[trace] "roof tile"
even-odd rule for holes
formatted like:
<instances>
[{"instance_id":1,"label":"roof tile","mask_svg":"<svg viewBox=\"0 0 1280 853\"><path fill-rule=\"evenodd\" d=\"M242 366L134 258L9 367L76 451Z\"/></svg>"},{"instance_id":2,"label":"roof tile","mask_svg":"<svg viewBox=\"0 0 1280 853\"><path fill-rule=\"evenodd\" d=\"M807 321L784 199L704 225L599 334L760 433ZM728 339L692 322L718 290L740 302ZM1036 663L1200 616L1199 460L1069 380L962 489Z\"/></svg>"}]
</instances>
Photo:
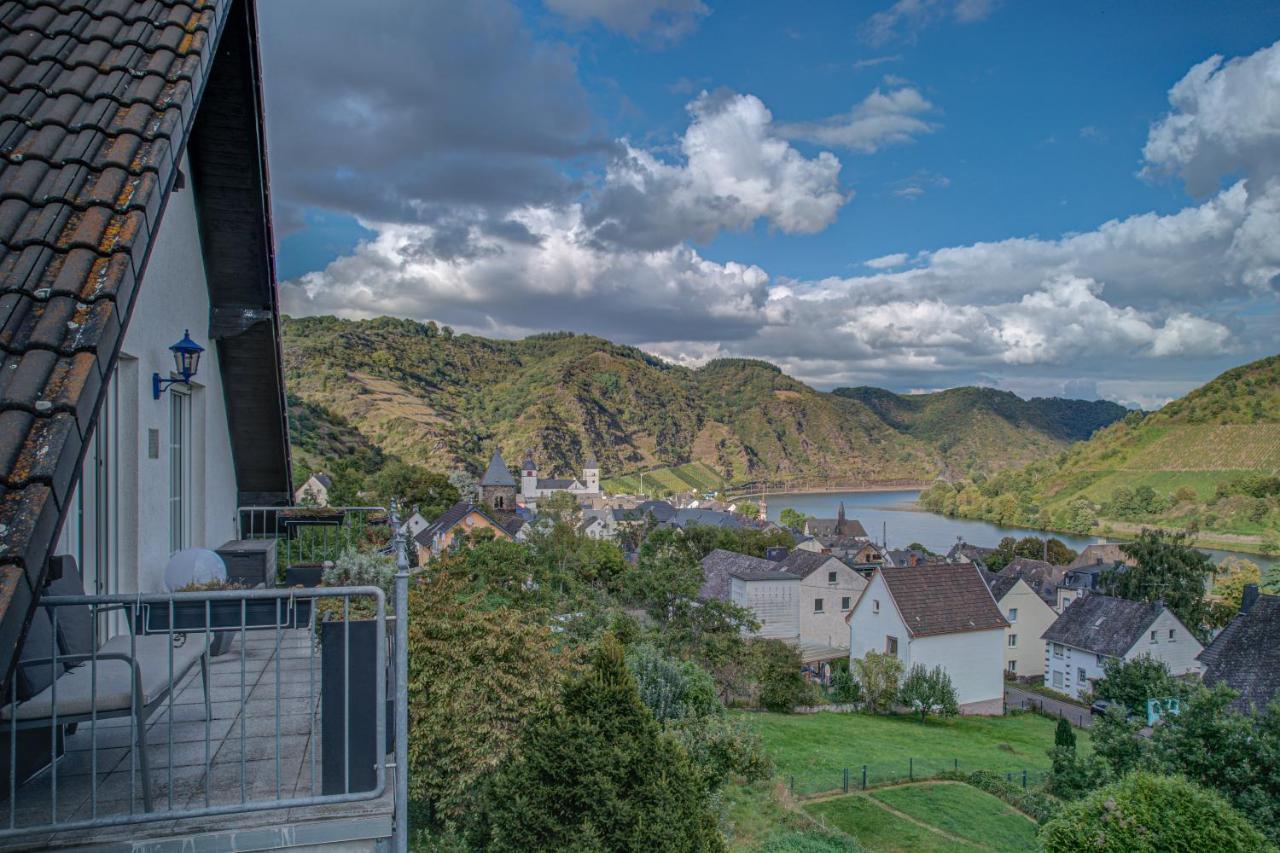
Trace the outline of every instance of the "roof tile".
<instances>
[{"instance_id":1,"label":"roof tile","mask_svg":"<svg viewBox=\"0 0 1280 853\"><path fill-rule=\"evenodd\" d=\"M970 563L956 564L932 563L911 567L882 567L877 569L889 590L908 629L913 636L927 636L970 631L1000 629L1008 626L977 568Z\"/></svg>"}]
</instances>

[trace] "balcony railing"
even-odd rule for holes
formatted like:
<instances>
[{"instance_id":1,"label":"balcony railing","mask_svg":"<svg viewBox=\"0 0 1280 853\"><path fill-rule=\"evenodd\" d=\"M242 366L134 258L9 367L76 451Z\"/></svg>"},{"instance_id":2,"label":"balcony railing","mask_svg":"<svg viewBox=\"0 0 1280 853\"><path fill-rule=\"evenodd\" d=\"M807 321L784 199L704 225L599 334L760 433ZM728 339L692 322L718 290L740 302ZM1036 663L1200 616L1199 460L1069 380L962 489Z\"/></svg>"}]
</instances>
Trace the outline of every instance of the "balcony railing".
<instances>
[{"instance_id":1,"label":"balcony railing","mask_svg":"<svg viewBox=\"0 0 1280 853\"><path fill-rule=\"evenodd\" d=\"M394 531L389 523L389 512L385 507L371 506L325 507L268 507L244 506L237 509L237 538L243 540L273 540L277 542L277 562L282 571L290 569L320 569L325 562L333 561L349 548L391 548Z\"/></svg>"}]
</instances>

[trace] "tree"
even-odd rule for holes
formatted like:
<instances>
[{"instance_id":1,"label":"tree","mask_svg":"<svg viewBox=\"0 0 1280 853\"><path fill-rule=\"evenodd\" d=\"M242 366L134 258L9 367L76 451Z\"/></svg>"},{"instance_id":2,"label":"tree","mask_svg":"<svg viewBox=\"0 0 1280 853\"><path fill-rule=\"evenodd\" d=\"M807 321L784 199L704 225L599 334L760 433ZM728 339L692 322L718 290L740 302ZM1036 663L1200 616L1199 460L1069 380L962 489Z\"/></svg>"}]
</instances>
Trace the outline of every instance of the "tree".
<instances>
[{"instance_id":1,"label":"tree","mask_svg":"<svg viewBox=\"0 0 1280 853\"><path fill-rule=\"evenodd\" d=\"M759 686L759 704L769 711L788 713L797 705L805 701L810 693L802 671L802 663L798 649L777 639L758 639L751 642L752 660L751 667L753 676Z\"/></svg>"},{"instance_id":2,"label":"tree","mask_svg":"<svg viewBox=\"0 0 1280 853\"><path fill-rule=\"evenodd\" d=\"M1224 627L1239 611L1245 586L1251 584L1262 584L1262 574L1258 565L1246 559L1235 556L1228 556L1218 564L1216 578L1209 596L1212 615L1212 624L1216 627Z\"/></svg>"},{"instance_id":3,"label":"tree","mask_svg":"<svg viewBox=\"0 0 1280 853\"><path fill-rule=\"evenodd\" d=\"M370 484L379 501L387 505L393 499L397 499L402 507L410 508L416 506L426 519L434 519L460 499L459 491L445 475L396 460L390 460L372 479Z\"/></svg>"},{"instance_id":4,"label":"tree","mask_svg":"<svg viewBox=\"0 0 1280 853\"><path fill-rule=\"evenodd\" d=\"M806 516L790 506L781 510L779 517L779 521L782 526L797 531L802 531L806 520Z\"/></svg>"},{"instance_id":5,"label":"tree","mask_svg":"<svg viewBox=\"0 0 1280 853\"><path fill-rule=\"evenodd\" d=\"M464 470L455 470L448 475L449 482L459 493L460 499L475 503L479 501L479 490L476 478Z\"/></svg>"},{"instance_id":6,"label":"tree","mask_svg":"<svg viewBox=\"0 0 1280 853\"><path fill-rule=\"evenodd\" d=\"M1094 692L1096 698L1118 703L1126 709L1126 713L1145 717L1148 699L1180 698L1188 694L1187 684L1175 678L1166 662L1144 654L1132 660L1109 658L1103 664L1104 677L1095 683Z\"/></svg>"},{"instance_id":7,"label":"tree","mask_svg":"<svg viewBox=\"0 0 1280 853\"><path fill-rule=\"evenodd\" d=\"M714 851L724 849L707 789L683 748L666 736L642 702L619 642L607 634L594 652L588 670L570 680L562 690L559 705L542 709L523 730L514 757L496 773L484 792L468 834L473 847L492 851L555 850L647 850Z\"/></svg>"},{"instance_id":8,"label":"tree","mask_svg":"<svg viewBox=\"0 0 1280 853\"><path fill-rule=\"evenodd\" d=\"M1074 751L1076 747L1076 736L1070 723L1064 718L1060 718L1055 729L1055 747L1069 749Z\"/></svg>"},{"instance_id":9,"label":"tree","mask_svg":"<svg viewBox=\"0 0 1280 853\"><path fill-rule=\"evenodd\" d=\"M744 501L737 504L736 511L738 514L748 518L755 519L759 517L760 508L758 504L753 502Z\"/></svg>"},{"instance_id":10,"label":"tree","mask_svg":"<svg viewBox=\"0 0 1280 853\"><path fill-rule=\"evenodd\" d=\"M889 710L898 695L903 669L902 661L895 655L871 651L862 658L852 661L852 667L861 689L865 710L874 713L882 713Z\"/></svg>"},{"instance_id":11,"label":"tree","mask_svg":"<svg viewBox=\"0 0 1280 853\"><path fill-rule=\"evenodd\" d=\"M643 606L656 619L667 620L677 600L694 598L701 588L704 578L699 556L695 556L686 541L673 528L658 528L645 540L638 553L635 569L628 574L625 586L627 594L633 602Z\"/></svg>"},{"instance_id":12,"label":"tree","mask_svg":"<svg viewBox=\"0 0 1280 853\"><path fill-rule=\"evenodd\" d=\"M898 699L900 703L912 708L923 723L932 712L948 718L959 713L956 691L947 672L940 665L930 669L921 664L914 664L901 687Z\"/></svg>"},{"instance_id":13,"label":"tree","mask_svg":"<svg viewBox=\"0 0 1280 853\"><path fill-rule=\"evenodd\" d=\"M1066 805L1041 828L1040 844L1047 853L1064 853L1085 850L1120 853L1135 851L1263 851L1270 847L1262 834L1218 795L1181 778L1136 772L1098 790L1082 800Z\"/></svg>"},{"instance_id":14,"label":"tree","mask_svg":"<svg viewBox=\"0 0 1280 853\"><path fill-rule=\"evenodd\" d=\"M1187 534L1144 529L1137 540L1121 546L1121 550L1137 563L1133 566L1117 566L1101 574L1099 588L1102 593L1135 601L1162 601L1201 642L1206 642L1211 614L1204 592L1216 569L1208 555L1189 546Z\"/></svg>"},{"instance_id":15,"label":"tree","mask_svg":"<svg viewBox=\"0 0 1280 853\"><path fill-rule=\"evenodd\" d=\"M1055 731L1055 743L1048 753L1052 763L1052 770L1047 785L1050 792L1063 799L1074 799L1101 785L1109 775L1109 768L1101 758L1093 754L1081 757L1077 753L1075 732L1066 718L1060 718Z\"/></svg>"},{"instance_id":16,"label":"tree","mask_svg":"<svg viewBox=\"0 0 1280 853\"><path fill-rule=\"evenodd\" d=\"M566 491L552 493L549 497L538 499L538 513L549 517L556 521L572 524L576 522L581 514L581 509L574 495Z\"/></svg>"},{"instance_id":17,"label":"tree","mask_svg":"<svg viewBox=\"0 0 1280 853\"><path fill-rule=\"evenodd\" d=\"M409 726L410 796L446 820L458 818L468 803L468 794L478 779L508 759L511 744L539 704L551 696L567 663L564 653L556 650L556 636L524 610L484 607L474 594L469 594L462 580L443 573L417 579L409 591Z\"/></svg>"}]
</instances>

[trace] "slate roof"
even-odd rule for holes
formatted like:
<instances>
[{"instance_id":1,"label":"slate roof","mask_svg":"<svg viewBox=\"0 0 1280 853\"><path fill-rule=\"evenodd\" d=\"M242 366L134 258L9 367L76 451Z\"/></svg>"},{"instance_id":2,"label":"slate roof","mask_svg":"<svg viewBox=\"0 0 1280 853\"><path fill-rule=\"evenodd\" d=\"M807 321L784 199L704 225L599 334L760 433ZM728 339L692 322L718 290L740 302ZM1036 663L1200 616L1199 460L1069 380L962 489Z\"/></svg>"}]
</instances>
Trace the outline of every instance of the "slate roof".
<instances>
[{"instance_id":1,"label":"slate roof","mask_svg":"<svg viewBox=\"0 0 1280 853\"><path fill-rule=\"evenodd\" d=\"M7 669L43 583L46 560L78 479L80 466L184 151L191 151L191 182L195 187L212 311L208 338L217 339L241 504L289 501L291 490L261 115L254 9L251 2L165 0L85 2L78 0L28 0L0 5L0 532L0 667ZM199 156L201 147L218 150L218 163ZM218 115L197 125L197 107ZM240 427L254 418L249 438Z\"/></svg>"},{"instance_id":2,"label":"slate roof","mask_svg":"<svg viewBox=\"0 0 1280 853\"><path fill-rule=\"evenodd\" d=\"M839 561L832 555L803 550L793 550L782 560L776 563L782 570L801 579L805 578L833 560Z\"/></svg>"},{"instance_id":3,"label":"slate roof","mask_svg":"<svg viewBox=\"0 0 1280 853\"><path fill-rule=\"evenodd\" d=\"M997 549L958 542L947 553L946 557L948 561L956 562L966 560L972 562L980 562L985 564L985 559Z\"/></svg>"},{"instance_id":4,"label":"slate roof","mask_svg":"<svg viewBox=\"0 0 1280 853\"><path fill-rule=\"evenodd\" d=\"M485 486L514 487L516 483L504 461L499 450L495 448L487 467L478 485Z\"/></svg>"},{"instance_id":5,"label":"slate roof","mask_svg":"<svg viewBox=\"0 0 1280 853\"><path fill-rule=\"evenodd\" d=\"M668 521L676 514L676 510L674 506L667 501L653 500L640 503L636 508L643 515L652 515L656 521L660 523Z\"/></svg>"},{"instance_id":6,"label":"slate roof","mask_svg":"<svg viewBox=\"0 0 1280 853\"><path fill-rule=\"evenodd\" d=\"M1085 547L1074 560L1067 565L1067 570L1074 570L1097 566L1111 567L1116 563L1134 564L1135 561L1121 550L1121 545L1116 543L1095 543Z\"/></svg>"},{"instance_id":7,"label":"slate roof","mask_svg":"<svg viewBox=\"0 0 1280 853\"><path fill-rule=\"evenodd\" d=\"M699 594L701 598L712 598L725 601L729 600L730 592L730 578L737 578L748 581L771 580L796 580L795 576L779 569L777 563L759 558L717 548L701 560L704 576L704 583Z\"/></svg>"},{"instance_id":8,"label":"slate roof","mask_svg":"<svg viewBox=\"0 0 1280 853\"><path fill-rule=\"evenodd\" d=\"M430 547L436 535L446 532L461 522L472 512L478 513L495 526L513 535L526 522L517 516L498 517L486 510L483 506L466 501L459 501L449 508L428 526L419 531L414 537L415 542L425 547Z\"/></svg>"},{"instance_id":9,"label":"slate roof","mask_svg":"<svg viewBox=\"0 0 1280 853\"><path fill-rule=\"evenodd\" d=\"M1092 653L1121 658L1139 640L1164 609L1164 604L1157 602L1137 602L1094 593L1074 601L1042 635L1042 639L1085 650Z\"/></svg>"},{"instance_id":10,"label":"slate roof","mask_svg":"<svg viewBox=\"0 0 1280 853\"><path fill-rule=\"evenodd\" d=\"M916 637L1005 628L1009 625L999 610L977 568L970 564L936 563L917 567L882 567L876 570L884 581L909 631Z\"/></svg>"},{"instance_id":11,"label":"slate roof","mask_svg":"<svg viewBox=\"0 0 1280 853\"><path fill-rule=\"evenodd\" d=\"M326 474L319 472L312 474L312 476L321 486L327 489L333 487L332 479Z\"/></svg>"},{"instance_id":12,"label":"slate roof","mask_svg":"<svg viewBox=\"0 0 1280 853\"><path fill-rule=\"evenodd\" d=\"M551 478L539 478L537 481L537 488L548 490L561 490L568 489L574 484L575 480L571 479Z\"/></svg>"},{"instance_id":13,"label":"slate roof","mask_svg":"<svg viewBox=\"0 0 1280 853\"><path fill-rule=\"evenodd\" d=\"M678 528L682 528L692 525L713 526L734 529L740 529L746 526L741 518L734 514L717 510L692 508L683 508L675 511L667 523Z\"/></svg>"},{"instance_id":14,"label":"slate roof","mask_svg":"<svg viewBox=\"0 0 1280 853\"><path fill-rule=\"evenodd\" d=\"M1030 588L1051 606L1055 606L1057 601L1057 588L1064 578L1067 571L1066 566L1055 566L1045 561L1021 557L1011 560L999 573L994 573L991 588L993 596L999 601L1016 583L1020 579L1025 581Z\"/></svg>"},{"instance_id":15,"label":"slate roof","mask_svg":"<svg viewBox=\"0 0 1280 853\"><path fill-rule=\"evenodd\" d=\"M1260 709L1280 695L1280 595L1260 595L1248 611L1238 614L1198 657L1204 668L1203 679L1208 686L1222 681L1242 695L1233 704L1241 710Z\"/></svg>"},{"instance_id":16,"label":"slate roof","mask_svg":"<svg viewBox=\"0 0 1280 853\"><path fill-rule=\"evenodd\" d=\"M917 565L921 565L937 559L922 551L914 549L890 549L884 552L886 559L896 567L910 566L912 559L916 561Z\"/></svg>"}]
</instances>

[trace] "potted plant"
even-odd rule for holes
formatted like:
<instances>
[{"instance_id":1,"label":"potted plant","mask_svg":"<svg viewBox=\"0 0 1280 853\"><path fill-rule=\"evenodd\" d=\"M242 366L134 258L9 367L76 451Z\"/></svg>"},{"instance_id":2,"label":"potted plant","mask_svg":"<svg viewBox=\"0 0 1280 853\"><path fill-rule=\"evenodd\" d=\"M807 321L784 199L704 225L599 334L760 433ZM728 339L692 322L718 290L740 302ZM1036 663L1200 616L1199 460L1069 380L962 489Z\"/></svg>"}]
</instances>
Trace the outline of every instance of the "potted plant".
<instances>
[{"instance_id":1,"label":"potted plant","mask_svg":"<svg viewBox=\"0 0 1280 853\"><path fill-rule=\"evenodd\" d=\"M377 631L375 602L369 597L352 598L346 606L341 598L325 597L319 599L316 628L321 646L322 792L327 795L345 793L348 778L351 792L370 790L376 786L375 768L380 747L384 756L394 747L391 650L385 656L387 693L385 702L386 742L377 744L376 722L379 711L376 694ZM323 573L323 586L377 586L391 599L396 569L394 559L374 551L347 548Z\"/></svg>"},{"instance_id":2,"label":"potted plant","mask_svg":"<svg viewBox=\"0 0 1280 853\"><path fill-rule=\"evenodd\" d=\"M135 622L135 630L141 633L196 632L208 630L222 631L239 630L242 626L248 630L301 627L309 623L311 612L311 599L228 599L205 601L175 601L160 604L146 603L131 608ZM203 583L193 583L177 589L177 593L250 589L242 585L224 579Z\"/></svg>"}]
</instances>

